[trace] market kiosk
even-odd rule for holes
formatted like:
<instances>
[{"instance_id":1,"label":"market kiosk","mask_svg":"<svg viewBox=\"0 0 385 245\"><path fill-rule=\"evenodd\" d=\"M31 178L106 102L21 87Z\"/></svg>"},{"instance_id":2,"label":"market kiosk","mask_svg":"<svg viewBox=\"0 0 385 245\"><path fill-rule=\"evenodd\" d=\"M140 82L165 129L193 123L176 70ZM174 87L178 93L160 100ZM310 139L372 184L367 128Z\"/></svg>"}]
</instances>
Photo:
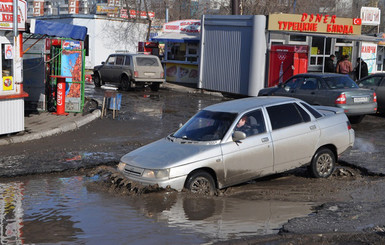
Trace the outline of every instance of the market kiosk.
<instances>
[{"instance_id":1,"label":"market kiosk","mask_svg":"<svg viewBox=\"0 0 385 245\"><path fill-rule=\"evenodd\" d=\"M18 0L18 22L15 27L13 20L13 5L12 1L1 0L1 5L3 6L0 10L1 21L0 30L0 55L1 53L0 66L1 70L0 77L1 82L0 91L0 135L18 132L24 130L24 98L29 95L23 91L22 76L22 52L19 51L22 47L22 38L18 31L25 31L25 25L27 14L26 2L22 0Z\"/></svg>"},{"instance_id":2,"label":"market kiosk","mask_svg":"<svg viewBox=\"0 0 385 245\"><path fill-rule=\"evenodd\" d=\"M161 42L165 43L163 64L165 65L165 71L166 81L170 82L183 83L198 84L199 72L198 66L199 60L200 28L201 24L200 20L181 20L166 23L163 27L162 34L152 38L151 41L157 42Z\"/></svg>"}]
</instances>

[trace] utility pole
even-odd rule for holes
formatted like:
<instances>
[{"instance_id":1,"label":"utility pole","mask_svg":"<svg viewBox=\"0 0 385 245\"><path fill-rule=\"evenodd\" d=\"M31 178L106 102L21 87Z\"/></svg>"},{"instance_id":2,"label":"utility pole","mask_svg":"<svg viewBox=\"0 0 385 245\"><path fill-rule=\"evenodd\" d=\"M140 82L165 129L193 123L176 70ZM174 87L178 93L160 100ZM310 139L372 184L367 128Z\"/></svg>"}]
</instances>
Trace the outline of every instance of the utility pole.
<instances>
[{"instance_id":1,"label":"utility pole","mask_svg":"<svg viewBox=\"0 0 385 245\"><path fill-rule=\"evenodd\" d=\"M232 15L238 15L240 14L239 7L239 0L233 0L231 1L232 5Z\"/></svg>"}]
</instances>

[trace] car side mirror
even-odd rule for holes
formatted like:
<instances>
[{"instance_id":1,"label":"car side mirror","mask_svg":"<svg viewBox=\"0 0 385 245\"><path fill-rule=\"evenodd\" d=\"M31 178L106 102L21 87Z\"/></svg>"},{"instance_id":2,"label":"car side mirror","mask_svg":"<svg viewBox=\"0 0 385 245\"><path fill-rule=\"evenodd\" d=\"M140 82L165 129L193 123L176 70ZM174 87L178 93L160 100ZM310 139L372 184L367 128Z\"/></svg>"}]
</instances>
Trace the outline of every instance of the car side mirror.
<instances>
[{"instance_id":1,"label":"car side mirror","mask_svg":"<svg viewBox=\"0 0 385 245\"><path fill-rule=\"evenodd\" d=\"M103 61L100 63L103 65L106 63Z\"/></svg>"},{"instance_id":2,"label":"car side mirror","mask_svg":"<svg viewBox=\"0 0 385 245\"><path fill-rule=\"evenodd\" d=\"M246 134L244 132L240 131L234 131L232 138L234 142L238 142L245 139L246 138Z\"/></svg>"}]
</instances>

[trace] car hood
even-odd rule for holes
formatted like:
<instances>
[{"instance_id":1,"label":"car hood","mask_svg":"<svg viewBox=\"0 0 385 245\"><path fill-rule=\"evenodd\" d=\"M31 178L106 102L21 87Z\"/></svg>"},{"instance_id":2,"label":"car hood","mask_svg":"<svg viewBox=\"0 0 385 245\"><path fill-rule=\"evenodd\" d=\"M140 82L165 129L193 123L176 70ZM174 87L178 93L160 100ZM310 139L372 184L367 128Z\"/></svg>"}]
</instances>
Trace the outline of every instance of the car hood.
<instances>
[{"instance_id":1,"label":"car hood","mask_svg":"<svg viewBox=\"0 0 385 245\"><path fill-rule=\"evenodd\" d=\"M98 70L104 65L96 65L98 66L94 66L93 70Z\"/></svg>"},{"instance_id":2,"label":"car hood","mask_svg":"<svg viewBox=\"0 0 385 245\"><path fill-rule=\"evenodd\" d=\"M196 144L182 141L178 142L172 141L170 139L164 138L147 145L139 148L125 155L121 158L121 162L127 163L129 165L142 168L153 169L160 169L169 168L182 165L199 161L210 158L213 158L221 155L220 145L219 143L213 144Z\"/></svg>"}]
</instances>

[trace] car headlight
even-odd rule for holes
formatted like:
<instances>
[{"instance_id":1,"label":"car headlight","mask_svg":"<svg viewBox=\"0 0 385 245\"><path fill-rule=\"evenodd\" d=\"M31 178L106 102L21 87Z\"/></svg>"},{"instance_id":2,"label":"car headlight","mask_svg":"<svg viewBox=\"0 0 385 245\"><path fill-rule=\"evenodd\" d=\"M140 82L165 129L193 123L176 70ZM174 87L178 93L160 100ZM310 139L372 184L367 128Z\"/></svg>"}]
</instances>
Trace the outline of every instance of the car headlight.
<instances>
[{"instance_id":1,"label":"car headlight","mask_svg":"<svg viewBox=\"0 0 385 245\"><path fill-rule=\"evenodd\" d=\"M120 162L117 167L118 169L119 170L123 172L126 165L126 163L122 162Z\"/></svg>"},{"instance_id":2,"label":"car headlight","mask_svg":"<svg viewBox=\"0 0 385 245\"><path fill-rule=\"evenodd\" d=\"M146 178L159 179L164 179L169 178L169 169L153 170L147 169L143 171L142 177Z\"/></svg>"}]
</instances>

